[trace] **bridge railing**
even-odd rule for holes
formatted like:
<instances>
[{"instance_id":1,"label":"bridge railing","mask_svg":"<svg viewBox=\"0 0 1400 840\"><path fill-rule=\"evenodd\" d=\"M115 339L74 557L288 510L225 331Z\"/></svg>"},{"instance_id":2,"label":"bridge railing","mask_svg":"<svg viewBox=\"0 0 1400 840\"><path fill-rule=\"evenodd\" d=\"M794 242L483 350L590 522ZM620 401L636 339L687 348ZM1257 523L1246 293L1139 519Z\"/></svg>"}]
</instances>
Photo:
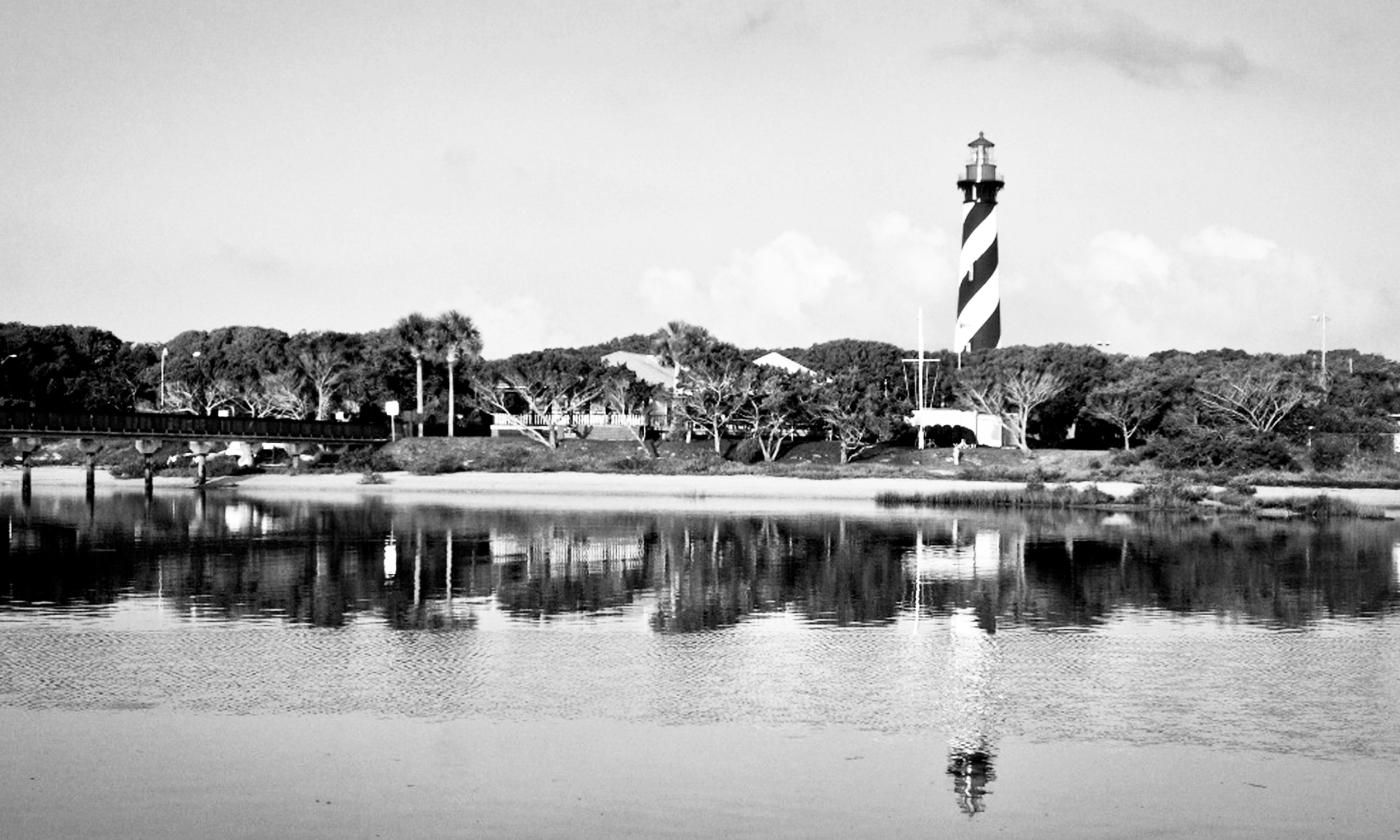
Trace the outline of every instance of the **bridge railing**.
<instances>
[{"instance_id":1,"label":"bridge railing","mask_svg":"<svg viewBox=\"0 0 1400 840\"><path fill-rule=\"evenodd\" d=\"M17 408L0 408L0 435L31 435L145 437L181 439L223 439L341 443L384 441L389 436L376 426L359 423L236 417L208 417L184 414L59 412Z\"/></svg>"}]
</instances>

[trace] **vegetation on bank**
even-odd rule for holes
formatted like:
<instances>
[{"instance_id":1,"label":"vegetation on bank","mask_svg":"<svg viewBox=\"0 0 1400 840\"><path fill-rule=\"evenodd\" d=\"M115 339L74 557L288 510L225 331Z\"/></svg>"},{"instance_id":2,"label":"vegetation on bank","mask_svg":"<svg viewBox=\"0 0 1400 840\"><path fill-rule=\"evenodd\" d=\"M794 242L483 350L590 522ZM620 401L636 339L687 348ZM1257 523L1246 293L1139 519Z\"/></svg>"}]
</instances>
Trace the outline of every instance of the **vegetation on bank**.
<instances>
[{"instance_id":1,"label":"vegetation on bank","mask_svg":"<svg viewBox=\"0 0 1400 840\"><path fill-rule=\"evenodd\" d=\"M398 424L430 436L484 434L491 425L517 430L515 440L457 444L456 436L412 456L392 447L384 457L418 473L461 469L719 473L748 472L816 477L905 474L1018 481L1155 481L1163 475L1216 483L1237 475L1254 484L1307 483L1347 486L1400 486L1400 464L1393 449L1400 407L1400 363L1354 350L1333 349L1325 367L1319 354L1251 354L1228 349L1189 353L1169 350L1135 358L1065 343L933 356L923 404L974 409L1001 419L1010 450L970 450L961 463L951 465L949 445L968 441L968 429L940 425L924 429L937 450L917 450L909 422L917 390L907 350L881 342L844 339L778 350L811 371L794 373L753 363L767 348L740 349L684 321L589 347L544 349L488 362L471 318L452 311L432 319L412 314L383 329L364 333L287 333L257 326L185 331L163 344L134 344L92 327L0 325L0 405L62 411L153 410L319 418L341 415L388 427L387 400L412 409ZM589 423L644 414L671 427L640 431L634 444L605 444ZM652 354L675 383L640 382L630 369L603 364L602 356L614 350ZM178 450L157 456L162 467L181 468L182 454ZM377 457L362 453L325 461L351 463ZM113 469L133 470L128 453Z\"/></svg>"},{"instance_id":2,"label":"vegetation on bank","mask_svg":"<svg viewBox=\"0 0 1400 840\"><path fill-rule=\"evenodd\" d=\"M423 475L466 471L489 472L585 472L677 475L692 474L752 474L823 479L858 478L926 478L1042 484L1122 481L1150 485L1317 486L1355 488L1400 488L1400 461L1383 457L1355 461L1335 470L1270 470L1232 471L1224 468L1168 470L1133 453L1109 450L1044 449L1027 455L1011 448L964 450L955 464L951 447L914 448L906 445L878 445L857 461L841 465L838 442L810 441L790 445L779 460L745 459L744 441L731 442L717 455L709 441L656 441L646 448L627 441L566 440L553 450L513 437L405 438L381 447L356 448L340 452L316 451L302 461L300 469L325 472L389 472L401 470ZM140 477L144 461L129 441L109 441L98 451L95 463L118 477ZM75 440L48 442L29 459L32 465L83 465L87 460ZM187 470L191 457L186 445L171 440L152 457L158 472ZM289 470L291 462L281 450L264 449L252 470ZM211 475L239 471L231 456L216 454L209 458ZM18 459L9 439L0 439L0 460L13 465Z\"/></svg>"},{"instance_id":3,"label":"vegetation on bank","mask_svg":"<svg viewBox=\"0 0 1400 840\"><path fill-rule=\"evenodd\" d=\"M552 450L515 438L463 438L407 438L384 446L314 453L295 466L304 473L356 473L363 484L391 484L390 472L435 475L464 472L515 473L581 472L650 475L763 475L825 480L848 478L952 479L973 482L1005 482L1012 486L987 489L970 487L915 494L886 493L877 497L877 503L888 507L961 507L1015 509L1066 509L1081 508L1186 512L1207 515L1238 513L1263 517L1342 518L1385 518L1385 511L1323 494L1261 501L1254 496L1257 485L1400 488L1400 469L1387 460L1366 471L1351 467L1344 473L1258 471L1237 476L1218 471L1168 471L1147 463L1120 464L1122 454L1109 451L1041 450L1029 457L1013 449L967 451L954 464L952 448L880 447L859 463L841 465L838 442L797 443L778 463L736 460L734 446L717 455L708 441L655 443L650 450L622 441L566 441ZM291 471L293 465L285 453L273 449L261 451L254 466L240 466L236 458L215 452L207 461L208 477ZM98 451L95 462L120 479L140 479L145 461L127 441L110 441ZM195 470L187 447L170 441L152 457L158 475L192 477ZM71 440L50 443L30 458L34 465L85 465L87 457ZM1129 497L1120 499L1096 487L1095 482L1129 482L1139 485ZM10 463L9 441L2 441L0 456Z\"/></svg>"}]
</instances>

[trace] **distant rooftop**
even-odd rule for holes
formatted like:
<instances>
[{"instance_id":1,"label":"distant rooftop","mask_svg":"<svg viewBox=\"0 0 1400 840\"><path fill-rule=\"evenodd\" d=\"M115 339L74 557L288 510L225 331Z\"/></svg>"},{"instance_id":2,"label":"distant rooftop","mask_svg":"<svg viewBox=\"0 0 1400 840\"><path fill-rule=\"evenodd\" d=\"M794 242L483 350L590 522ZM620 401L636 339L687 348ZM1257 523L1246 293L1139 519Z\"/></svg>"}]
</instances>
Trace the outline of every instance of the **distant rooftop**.
<instances>
[{"instance_id":1,"label":"distant rooftop","mask_svg":"<svg viewBox=\"0 0 1400 840\"><path fill-rule=\"evenodd\" d=\"M602 356L604 363L624 366L633 372L641 381L656 385L673 386L676 376L676 370L662 364L656 355L622 351L616 351Z\"/></svg>"}]
</instances>

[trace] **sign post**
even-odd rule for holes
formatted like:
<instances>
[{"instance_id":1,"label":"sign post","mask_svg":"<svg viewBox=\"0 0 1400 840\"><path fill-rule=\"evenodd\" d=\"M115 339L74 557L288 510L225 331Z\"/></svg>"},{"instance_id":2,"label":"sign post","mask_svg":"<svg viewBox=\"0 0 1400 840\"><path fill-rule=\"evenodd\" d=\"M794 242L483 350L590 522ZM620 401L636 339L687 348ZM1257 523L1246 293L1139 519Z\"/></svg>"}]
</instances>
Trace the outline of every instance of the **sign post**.
<instances>
[{"instance_id":1,"label":"sign post","mask_svg":"<svg viewBox=\"0 0 1400 840\"><path fill-rule=\"evenodd\" d=\"M396 423L395 419L400 413L400 406L398 400L388 400L384 405L385 414L390 418L391 438L391 442L396 441Z\"/></svg>"}]
</instances>

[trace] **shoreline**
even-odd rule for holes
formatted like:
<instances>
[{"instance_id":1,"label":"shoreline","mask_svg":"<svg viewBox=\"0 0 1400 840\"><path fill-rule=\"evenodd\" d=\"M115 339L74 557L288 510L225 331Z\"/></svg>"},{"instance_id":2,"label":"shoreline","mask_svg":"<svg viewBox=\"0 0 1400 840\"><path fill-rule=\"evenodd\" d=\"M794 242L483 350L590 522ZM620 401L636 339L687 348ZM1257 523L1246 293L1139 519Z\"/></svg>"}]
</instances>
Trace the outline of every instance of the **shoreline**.
<instances>
[{"instance_id":1,"label":"shoreline","mask_svg":"<svg viewBox=\"0 0 1400 840\"><path fill-rule=\"evenodd\" d=\"M911 495L1024 489L1024 482L920 478L863 477L843 479L820 479L751 475L671 475L559 472L525 473L462 472L421 476L406 472L386 472L383 484L360 484L360 473L306 473L298 475L266 473L210 479L208 490L254 496L316 495L391 498L397 496L478 502L525 501L572 507L612 507L630 502L668 507L709 506L719 502L793 505L815 503L873 507L881 494ZM1296 486L1257 486L1256 499L1269 500L1330 496L1400 514L1400 489ZM32 469L32 488L83 486L86 468L74 466L45 466ZM141 479L117 479L101 468L95 474L95 486L104 490L141 491ZM1118 499L1126 499L1139 485L1132 482L1070 482L1075 487L1095 486ZM163 491L193 489L189 477L155 476L155 489ZM0 469L0 488L19 488L21 473L17 468Z\"/></svg>"}]
</instances>

